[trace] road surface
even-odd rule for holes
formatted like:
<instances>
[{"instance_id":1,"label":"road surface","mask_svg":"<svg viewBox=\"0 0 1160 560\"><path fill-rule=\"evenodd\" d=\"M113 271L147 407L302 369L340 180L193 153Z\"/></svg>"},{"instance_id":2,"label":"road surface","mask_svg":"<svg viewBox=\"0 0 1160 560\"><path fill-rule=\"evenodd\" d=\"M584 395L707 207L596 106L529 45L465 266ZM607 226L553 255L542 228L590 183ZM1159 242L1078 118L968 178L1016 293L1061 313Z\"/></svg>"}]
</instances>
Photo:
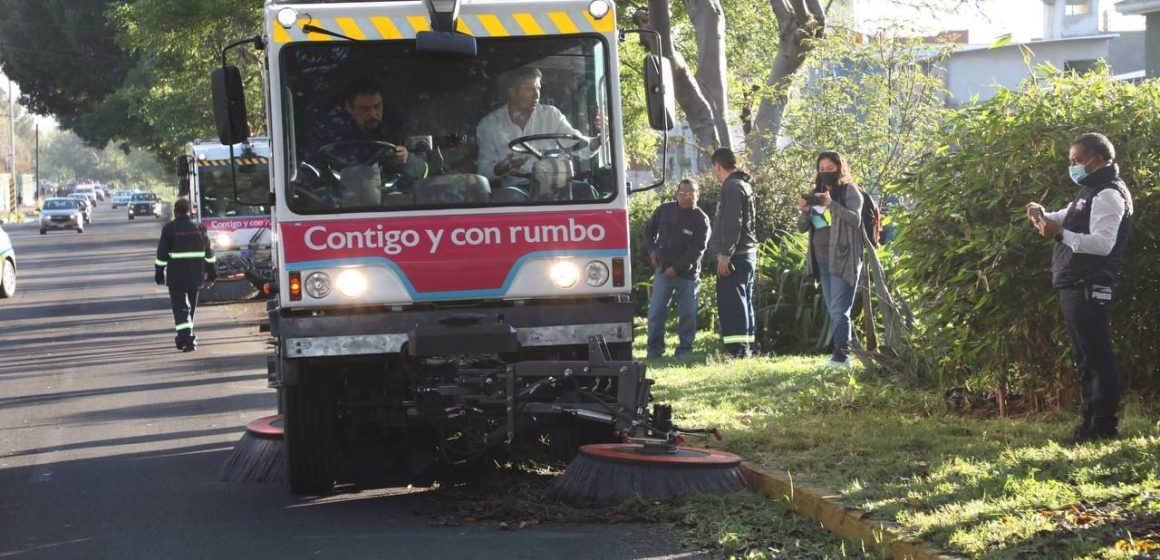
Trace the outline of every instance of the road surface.
<instances>
[{"instance_id":1,"label":"road surface","mask_svg":"<svg viewBox=\"0 0 1160 560\"><path fill-rule=\"evenodd\" d=\"M198 352L177 353L166 289L153 283L153 254L162 223L149 219L127 220L123 209L113 210L104 202L83 234L62 231L39 235L35 224L7 225L19 260L18 296L0 302L0 558L68 558L334 558L515 559L530 558L691 558L703 554L683 552L664 527L631 525L539 525L516 531L500 531L493 522L451 527L432 526L423 511L436 499L435 492L390 488L312 498L293 498L281 484L229 484L217 481L217 472L250 419L274 413L275 395L265 383L265 335L258 332L262 303L203 306L197 313Z\"/></svg>"}]
</instances>

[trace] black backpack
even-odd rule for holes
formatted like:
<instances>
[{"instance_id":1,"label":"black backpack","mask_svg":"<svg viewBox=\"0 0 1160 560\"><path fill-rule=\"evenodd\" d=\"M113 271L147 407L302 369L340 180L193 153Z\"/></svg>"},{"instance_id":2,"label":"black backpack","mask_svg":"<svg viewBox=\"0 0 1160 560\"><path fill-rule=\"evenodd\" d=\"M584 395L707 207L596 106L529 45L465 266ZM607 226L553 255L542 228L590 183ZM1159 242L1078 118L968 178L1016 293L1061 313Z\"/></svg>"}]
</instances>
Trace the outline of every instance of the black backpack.
<instances>
[{"instance_id":1,"label":"black backpack","mask_svg":"<svg viewBox=\"0 0 1160 560\"><path fill-rule=\"evenodd\" d=\"M879 247L881 240L881 212L877 203L871 195L866 191L862 189L858 189L863 199L863 203L861 213L861 221L872 247ZM844 206L844 198L845 190L838 199ZM850 188L850 185L844 185L845 188Z\"/></svg>"}]
</instances>

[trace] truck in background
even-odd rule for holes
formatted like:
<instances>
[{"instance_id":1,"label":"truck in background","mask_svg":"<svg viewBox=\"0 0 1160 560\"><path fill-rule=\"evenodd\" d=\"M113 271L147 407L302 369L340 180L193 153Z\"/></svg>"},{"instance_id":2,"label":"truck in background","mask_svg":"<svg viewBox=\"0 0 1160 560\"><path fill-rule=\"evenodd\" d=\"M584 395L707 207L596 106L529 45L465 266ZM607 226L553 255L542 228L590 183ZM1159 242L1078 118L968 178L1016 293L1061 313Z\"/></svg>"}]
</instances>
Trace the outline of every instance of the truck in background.
<instances>
[{"instance_id":1,"label":"truck in background","mask_svg":"<svg viewBox=\"0 0 1160 560\"><path fill-rule=\"evenodd\" d=\"M178 158L179 194L190 199L193 218L200 221L206 228L217 259L217 282L212 288L203 289L199 297L203 301L241 301L254 297L271 273L271 220L267 194L269 190L269 143L266 138L254 137L233 146L233 160L230 146L211 140L194 140L186 145L185 154ZM239 198L238 191L245 193L263 193L255 200L248 200L244 194Z\"/></svg>"}]
</instances>

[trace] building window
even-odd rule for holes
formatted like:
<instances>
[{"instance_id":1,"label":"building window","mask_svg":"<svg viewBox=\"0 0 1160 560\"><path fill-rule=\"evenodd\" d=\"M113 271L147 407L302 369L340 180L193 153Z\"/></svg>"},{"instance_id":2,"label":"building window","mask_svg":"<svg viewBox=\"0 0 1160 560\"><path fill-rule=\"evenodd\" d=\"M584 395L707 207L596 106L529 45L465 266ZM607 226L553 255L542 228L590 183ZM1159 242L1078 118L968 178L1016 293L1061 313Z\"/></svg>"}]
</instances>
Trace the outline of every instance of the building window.
<instances>
[{"instance_id":1,"label":"building window","mask_svg":"<svg viewBox=\"0 0 1160 560\"><path fill-rule=\"evenodd\" d=\"M1092 14L1091 0L1067 0L1065 8L1065 15L1070 16L1080 16Z\"/></svg>"},{"instance_id":2,"label":"building window","mask_svg":"<svg viewBox=\"0 0 1160 560\"><path fill-rule=\"evenodd\" d=\"M1085 74L1093 71L1097 69L1099 61L1095 59L1088 59L1084 60L1074 60L1066 61L1064 67L1064 71L1073 71L1079 74Z\"/></svg>"}]
</instances>

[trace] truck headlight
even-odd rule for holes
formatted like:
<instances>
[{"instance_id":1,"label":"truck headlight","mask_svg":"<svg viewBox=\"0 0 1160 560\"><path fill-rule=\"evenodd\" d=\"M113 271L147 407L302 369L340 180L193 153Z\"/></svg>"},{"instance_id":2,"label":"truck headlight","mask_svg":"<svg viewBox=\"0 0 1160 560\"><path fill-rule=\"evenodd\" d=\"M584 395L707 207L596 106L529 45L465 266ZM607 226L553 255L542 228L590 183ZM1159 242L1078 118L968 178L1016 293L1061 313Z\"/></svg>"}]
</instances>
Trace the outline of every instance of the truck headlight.
<instances>
[{"instance_id":1,"label":"truck headlight","mask_svg":"<svg viewBox=\"0 0 1160 560\"><path fill-rule=\"evenodd\" d=\"M230 247L232 242L231 236L225 232L218 232L211 237L215 249L225 249Z\"/></svg>"},{"instance_id":2,"label":"truck headlight","mask_svg":"<svg viewBox=\"0 0 1160 560\"><path fill-rule=\"evenodd\" d=\"M320 299L326 297L331 291L331 279L325 272L314 272L307 276L304 282L304 291L310 296L315 299Z\"/></svg>"},{"instance_id":3,"label":"truck headlight","mask_svg":"<svg viewBox=\"0 0 1160 560\"><path fill-rule=\"evenodd\" d=\"M604 18L610 11L611 7L606 0L592 0L588 6L588 12L594 19L599 20Z\"/></svg>"},{"instance_id":4,"label":"truck headlight","mask_svg":"<svg viewBox=\"0 0 1160 560\"><path fill-rule=\"evenodd\" d=\"M549 272L552 281L558 288L571 288L576 284L579 278L579 269L573 262L565 260L561 260L552 265Z\"/></svg>"},{"instance_id":5,"label":"truck headlight","mask_svg":"<svg viewBox=\"0 0 1160 560\"><path fill-rule=\"evenodd\" d=\"M604 285L608 280L610 276L608 267L602 261L590 261L585 268L585 278L586 284L592 287L599 287Z\"/></svg>"},{"instance_id":6,"label":"truck headlight","mask_svg":"<svg viewBox=\"0 0 1160 560\"><path fill-rule=\"evenodd\" d=\"M366 277L362 272L352 269L348 269L341 272L336 279L336 284L340 293L348 297L358 297L362 295L366 292L368 285Z\"/></svg>"}]
</instances>

